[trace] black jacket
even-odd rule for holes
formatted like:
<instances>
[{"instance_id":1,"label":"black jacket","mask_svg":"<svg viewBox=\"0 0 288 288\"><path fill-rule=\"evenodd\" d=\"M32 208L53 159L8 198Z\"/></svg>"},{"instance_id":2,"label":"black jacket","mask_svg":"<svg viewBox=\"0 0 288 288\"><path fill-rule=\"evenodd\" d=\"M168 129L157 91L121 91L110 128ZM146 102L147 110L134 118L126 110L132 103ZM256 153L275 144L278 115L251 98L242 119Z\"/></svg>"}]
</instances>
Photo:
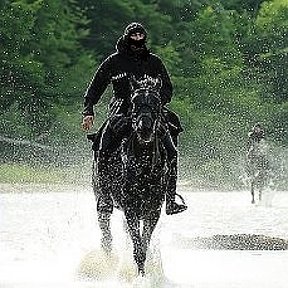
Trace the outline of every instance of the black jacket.
<instances>
[{"instance_id":1,"label":"black jacket","mask_svg":"<svg viewBox=\"0 0 288 288\"><path fill-rule=\"evenodd\" d=\"M121 113L126 114L130 99L131 92L130 87L129 78L134 76L138 80L142 78L146 75L155 78L160 77L162 81L162 87L160 93L162 104L163 106L171 101L172 93L172 85L167 70L159 57L149 52L146 47L141 53L137 54L133 52L129 49L124 37L122 36L118 41L116 46L117 52L111 55L100 65L93 78L84 96L84 107L83 116L94 115L93 109L93 105L97 104L109 84L112 83L113 87L113 97L110 104L110 114Z\"/></svg>"}]
</instances>

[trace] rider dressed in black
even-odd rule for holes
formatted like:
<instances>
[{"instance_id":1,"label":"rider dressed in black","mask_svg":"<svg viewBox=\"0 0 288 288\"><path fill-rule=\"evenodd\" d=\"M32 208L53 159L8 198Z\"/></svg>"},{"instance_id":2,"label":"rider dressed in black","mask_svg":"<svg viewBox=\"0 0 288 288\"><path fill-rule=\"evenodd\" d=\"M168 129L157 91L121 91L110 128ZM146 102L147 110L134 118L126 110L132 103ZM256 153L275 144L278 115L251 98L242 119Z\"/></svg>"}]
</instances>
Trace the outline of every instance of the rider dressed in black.
<instances>
[{"instance_id":1,"label":"rider dressed in black","mask_svg":"<svg viewBox=\"0 0 288 288\"><path fill-rule=\"evenodd\" d=\"M261 124L260 123L256 123L248 134L248 150L247 154L249 170L254 170L257 166L258 170L260 168L269 169L269 162L265 153L263 150L263 147L261 147L261 143L262 143L265 136L264 130ZM251 174L251 171L248 171L248 174Z\"/></svg>"},{"instance_id":2,"label":"rider dressed in black","mask_svg":"<svg viewBox=\"0 0 288 288\"><path fill-rule=\"evenodd\" d=\"M187 205L175 203L176 190L177 172L177 136L182 130L178 116L163 106L171 101L172 93L173 88L167 71L160 58L149 51L146 46L147 32L141 24L137 23L132 23L126 27L123 35L119 39L116 45L116 52L111 55L100 65L93 78L84 96L84 102L83 121L82 125L85 130L89 130L92 127L94 118L93 106L97 104L108 85L112 82L113 90L113 97L110 102L109 109L109 119L100 129L98 135L98 141L95 137L93 148L98 154L99 165L105 165L106 160L112 152L116 150L119 146L123 137L127 136L131 130L131 120L129 116L128 109L130 103L131 91L130 80L132 77L139 81L145 77L160 78L162 83L160 94L164 117L168 129L162 140L165 147L172 172L170 178L166 195L166 213L169 215L179 213L187 209ZM114 126L113 132L110 125Z\"/></svg>"},{"instance_id":3,"label":"rider dressed in black","mask_svg":"<svg viewBox=\"0 0 288 288\"><path fill-rule=\"evenodd\" d=\"M264 131L260 123L256 123L248 134L248 152L247 154L248 158L252 158L254 156L255 152L257 149L261 140L264 139Z\"/></svg>"}]
</instances>

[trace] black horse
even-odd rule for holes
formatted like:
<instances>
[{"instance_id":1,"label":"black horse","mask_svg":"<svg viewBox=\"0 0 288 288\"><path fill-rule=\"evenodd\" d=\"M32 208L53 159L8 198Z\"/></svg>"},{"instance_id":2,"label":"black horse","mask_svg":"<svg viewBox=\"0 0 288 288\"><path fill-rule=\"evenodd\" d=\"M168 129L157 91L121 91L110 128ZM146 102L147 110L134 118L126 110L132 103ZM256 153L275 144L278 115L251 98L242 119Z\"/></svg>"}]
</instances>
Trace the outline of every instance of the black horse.
<instances>
[{"instance_id":1,"label":"black horse","mask_svg":"<svg viewBox=\"0 0 288 288\"><path fill-rule=\"evenodd\" d=\"M167 183L167 177L169 170L166 153L164 147L161 142L161 135L163 128L161 118L161 102L159 92L162 83L157 79L147 78L139 82L135 81L132 84L131 105L132 131L127 138L122 141L121 147L112 154L107 161L104 168L97 164L99 159L95 158L94 162L93 185L97 203L98 221L102 235L101 244L103 249L108 253L112 251L112 237L110 225L110 218L114 207L123 211L125 216L127 227L133 243L133 254L138 270L138 274L145 275L145 264L146 256L152 234L160 217L162 205L165 198Z\"/></svg>"}]
</instances>

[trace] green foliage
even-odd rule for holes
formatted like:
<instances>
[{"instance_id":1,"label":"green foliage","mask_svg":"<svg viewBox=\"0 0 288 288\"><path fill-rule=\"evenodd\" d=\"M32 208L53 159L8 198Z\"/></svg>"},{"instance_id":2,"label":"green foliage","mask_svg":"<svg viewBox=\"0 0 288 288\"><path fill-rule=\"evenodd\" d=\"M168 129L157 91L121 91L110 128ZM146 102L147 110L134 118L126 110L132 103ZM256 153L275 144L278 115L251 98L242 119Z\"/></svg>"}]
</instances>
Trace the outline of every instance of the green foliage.
<instances>
[{"instance_id":1,"label":"green foliage","mask_svg":"<svg viewBox=\"0 0 288 288\"><path fill-rule=\"evenodd\" d=\"M41 188L43 184L52 185L58 184L63 185L63 184L72 185L79 185L83 184L87 185L89 179L81 178L81 171L83 171L82 167L74 169L59 167L48 166L38 167L40 166L35 167L22 163L5 163L0 165L0 183L27 184L37 184L35 185L41 184Z\"/></svg>"},{"instance_id":2,"label":"green foliage","mask_svg":"<svg viewBox=\"0 0 288 288\"><path fill-rule=\"evenodd\" d=\"M164 47L162 46L156 46L155 49L155 53L159 55L162 59L165 59L165 65L167 70L169 71L173 71L176 73L173 75L176 75L180 73L180 69L178 68L181 64L182 61L179 53L176 49L176 44L175 44L171 41L169 41Z\"/></svg>"},{"instance_id":3,"label":"green foliage","mask_svg":"<svg viewBox=\"0 0 288 288\"><path fill-rule=\"evenodd\" d=\"M33 168L28 165L18 164L19 165L13 164L2 164L0 167L0 182L3 183L55 183L53 184L59 183L63 183L64 177L63 173L60 171L49 171L45 168L39 169L39 167Z\"/></svg>"},{"instance_id":4,"label":"green foliage","mask_svg":"<svg viewBox=\"0 0 288 288\"><path fill-rule=\"evenodd\" d=\"M0 60L3 65L0 73L1 89L1 104L0 108L2 111L16 104L23 121L30 124L30 137L37 136L52 126L54 117L53 106L56 101L71 101L71 98L79 97L79 93L85 86L91 67L95 63L84 50L78 41L88 33L82 29L78 29L76 25L85 23L85 17L82 21L83 15L76 9L74 1L47 1L43 0L33 1L17 0L7 2L1 10L1 35L4 40L1 52ZM84 78L79 78L79 71Z\"/></svg>"},{"instance_id":5,"label":"green foliage","mask_svg":"<svg viewBox=\"0 0 288 288\"><path fill-rule=\"evenodd\" d=\"M262 65L266 78L271 84L271 95L274 100L283 101L288 101L288 32L288 2L284 0L274 1L264 2L259 12L259 14L256 20L256 29L259 41L259 60Z\"/></svg>"},{"instance_id":6,"label":"green foliage","mask_svg":"<svg viewBox=\"0 0 288 288\"><path fill-rule=\"evenodd\" d=\"M99 62L115 50L116 41L130 22L139 21L148 29L148 44L152 51L162 58L172 78L174 86L174 96L169 108L179 113L185 132L180 136L181 176L196 179L198 183L209 183L214 187L238 187L245 155L247 133L255 122L263 122L269 140L280 145L288 145L287 69L288 65L287 45L288 17L288 5L286 0L255 1L233 0L212 0L207 1L187 0L136 0L132 1L124 0L7 0L0 3L0 33L1 37L0 56L0 108L3 118L0 122L1 135L15 139L29 139L58 149L62 156L57 155L55 160L62 164L71 161L82 163L91 152L84 133L80 129L82 96ZM112 91L108 90L97 107L95 129L99 127L106 117L106 107ZM16 151L6 143L0 150L11 156Z\"/></svg>"},{"instance_id":7,"label":"green foliage","mask_svg":"<svg viewBox=\"0 0 288 288\"><path fill-rule=\"evenodd\" d=\"M97 1L91 0L86 0L82 1L78 1L78 5L85 11L85 15L90 19L90 30L91 32L82 42L85 47L94 51L96 55L102 59L115 50L115 45L117 40L123 33L126 26L130 23L134 21L142 22L147 28L149 32L151 31L155 33L149 33L149 41L153 43L162 44L166 42L167 36L172 27L170 23L170 17L167 16L158 11L157 6L153 3L144 3L147 1L136 0L132 1L126 0L101 0Z\"/></svg>"}]
</instances>

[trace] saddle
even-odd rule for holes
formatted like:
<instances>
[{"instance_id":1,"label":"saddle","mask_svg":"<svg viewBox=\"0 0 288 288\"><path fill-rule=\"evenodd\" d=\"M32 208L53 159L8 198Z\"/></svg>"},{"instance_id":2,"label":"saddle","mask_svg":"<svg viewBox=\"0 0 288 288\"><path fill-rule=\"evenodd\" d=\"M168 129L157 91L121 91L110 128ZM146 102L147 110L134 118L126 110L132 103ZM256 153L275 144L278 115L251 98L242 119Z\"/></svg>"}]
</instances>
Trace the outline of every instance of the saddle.
<instances>
[{"instance_id":1,"label":"saddle","mask_svg":"<svg viewBox=\"0 0 288 288\"><path fill-rule=\"evenodd\" d=\"M122 114L116 114L111 117L104 122L101 126L97 132L90 134L87 135L87 139L93 142L92 148L94 151L98 151L99 149L101 139L103 132L107 125L109 125L109 126L114 133L112 134L116 138L120 139L129 134L131 130L131 118L126 116Z\"/></svg>"},{"instance_id":2,"label":"saddle","mask_svg":"<svg viewBox=\"0 0 288 288\"><path fill-rule=\"evenodd\" d=\"M114 133L116 138L120 138L124 136L129 134L131 130L131 118L122 114L116 114L111 117L104 122L101 126L97 132L87 135L87 139L93 142L92 148L94 152L99 150L99 148L101 139L103 131L108 122ZM163 120L167 125L167 127L172 136L177 136L184 130L182 126L178 115L174 112L163 106Z\"/></svg>"}]
</instances>

